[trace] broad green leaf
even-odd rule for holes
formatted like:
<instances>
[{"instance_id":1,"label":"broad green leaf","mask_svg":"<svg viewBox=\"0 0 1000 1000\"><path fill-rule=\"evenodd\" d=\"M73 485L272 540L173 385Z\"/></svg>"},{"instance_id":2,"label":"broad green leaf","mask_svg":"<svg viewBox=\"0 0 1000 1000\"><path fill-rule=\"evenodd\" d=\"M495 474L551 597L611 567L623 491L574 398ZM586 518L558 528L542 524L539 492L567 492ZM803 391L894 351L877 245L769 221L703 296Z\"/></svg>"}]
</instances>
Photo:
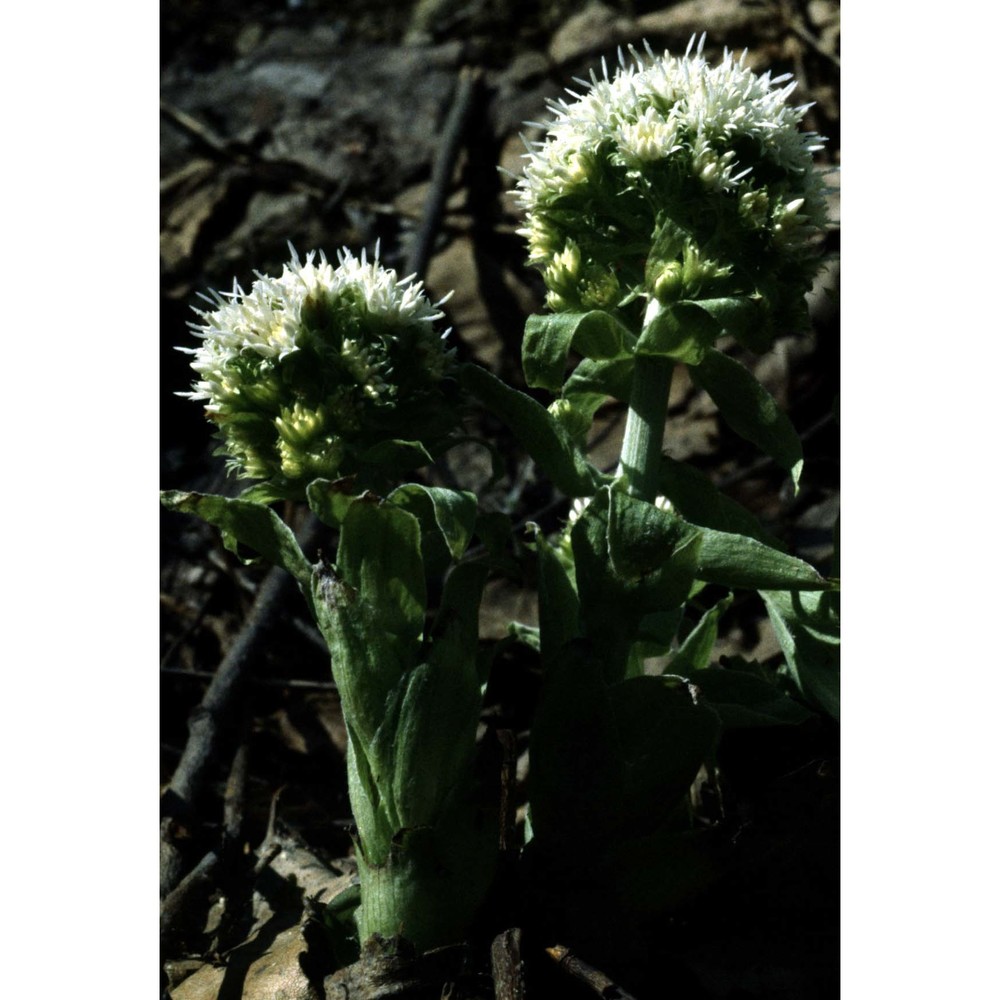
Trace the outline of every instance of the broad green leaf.
<instances>
[{"instance_id":1,"label":"broad green leaf","mask_svg":"<svg viewBox=\"0 0 1000 1000\"><path fill-rule=\"evenodd\" d=\"M635 367L635 357L631 356L604 361L598 361L583 359L567 380L563 388L563 398L567 399L573 406L582 409L592 407L591 414L609 397L628 403L631 392L632 375ZM590 402L592 397L600 401L595 404Z\"/></svg>"},{"instance_id":2,"label":"broad green leaf","mask_svg":"<svg viewBox=\"0 0 1000 1000\"><path fill-rule=\"evenodd\" d=\"M427 661L405 674L396 729L386 730L387 742L379 741L381 754L388 754L386 772L391 774L393 804L402 828L429 825L439 821L444 804L470 772L481 705L481 684L477 665L479 604L488 570L485 564L469 562L454 567L445 581L439 610L433 625Z\"/></svg>"},{"instance_id":3,"label":"broad green leaf","mask_svg":"<svg viewBox=\"0 0 1000 1000\"><path fill-rule=\"evenodd\" d=\"M306 486L306 497L310 508L322 522L332 527L339 528L349 508L357 497L355 490L356 478L352 476L336 480L316 479Z\"/></svg>"},{"instance_id":4,"label":"broad green leaf","mask_svg":"<svg viewBox=\"0 0 1000 1000\"><path fill-rule=\"evenodd\" d=\"M694 579L700 541L698 532L675 515L611 489L602 487L580 516L571 531L582 624L604 664L608 681L620 680L627 672L631 646L639 637L639 626L645 616L677 607L686 599Z\"/></svg>"},{"instance_id":5,"label":"broad green leaf","mask_svg":"<svg viewBox=\"0 0 1000 1000\"><path fill-rule=\"evenodd\" d=\"M510 387L481 367L464 363L459 370L459 380L467 391L482 401L485 406L509 427L540 468L552 481L556 488L569 497L590 496L602 480L601 474L589 464L566 430L542 406L526 395Z\"/></svg>"},{"instance_id":6,"label":"broad green leaf","mask_svg":"<svg viewBox=\"0 0 1000 1000\"><path fill-rule=\"evenodd\" d=\"M479 632L479 611L483 589L488 573L488 567L485 562L465 562L452 568L445 580L439 608L431 629L432 644L430 658L432 664L444 659L448 659L462 669L468 671L471 677L475 676L475 660L478 648Z\"/></svg>"},{"instance_id":7,"label":"broad green leaf","mask_svg":"<svg viewBox=\"0 0 1000 1000\"><path fill-rule=\"evenodd\" d=\"M648 321L639 338L635 351L636 355L661 356L695 366L702 362L706 352L720 335L720 328L710 315L693 303L683 301L661 307L654 317Z\"/></svg>"},{"instance_id":8,"label":"broad green leaf","mask_svg":"<svg viewBox=\"0 0 1000 1000\"><path fill-rule=\"evenodd\" d=\"M763 298L730 297L714 299L699 299L695 304L706 312L717 322L724 332L732 336L744 347L758 354L763 353L769 349L773 340L773 320Z\"/></svg>"},{"instance_id":9,"label":"broad green leaf","mask_svg":"<svg viewBox=\"0 0 1000 1000\"><path fill-rule=\"evenodd\" d=\"M759 448L790 473L797 492L803 461L801 442L790 420L767 391L745 367L715 349L708 349L700 365L688 369L695 384L705 390L718 407L722 417L736 433Z\"/></svg>"},{"instance_id":10,"label":"broad green leaf","mask_svg":"<svg viewBox=\"0 0 1000 1000\"><path fill-rule=\"evenodd\" d=\"M355 501L344 518L338 547L337 568L344 581L358 592L360 600L370 608L375 620L374 628L398 637L404 646L418 641L423 633L426 604L426 586L421 553L421 534L418 520L406 511L368 495Z\"/></svg>"},{"instance_id":11,"label":"broad green leaf","mask_svg":"<svg viewBox=\"0 0 1000 1000\"><path fill-rule=\"evenodd\" d=\"M390 493L386 500L415 515L421 522L422 531L425 535L436 528L440 533L453 560L458 561L465 552L474 530L477 512L477 501L474 493L412 483L398 487Z\"/></svg>"},{"instance_id":12,"label":"broad green leaf","mask_svg":"<svg viewBox=\"0 0 1000 1000\"><path fill-rule=\"evenodd\" d=\"M585 358L607 359L630 353L635 341L634 335L612 315L599 309L583 313L561 313L529 316L522 345L523 368L527 385L544 388L557 393L562 389L569 352L574 349Z\"/></svg>"},{"instance_id":13,"label":"broad green leaf","mask_svg":"<svg viewBox=\"0 0 1000 1000\"><path fill-rule=\"evenodd\" d=\"M753 537L775 548L782 549L780 542L766 533L753 515L737 502L719 491L706 474L686 463L677 461L665 455L661 458L660 482L658 492L668 498L677 512L690 522L699 526Z\"/></svg>"},{"instance_id":14,"label":"broad green leaf","mask_svg":"<svg viewBox=\"0 0 1000 1000\"><path fill-rule=\"evenodd\" d=\"M684 641L668 665L666 672L683 676L702 670L708 666L718 637L718 629L721 616L732 604L732 595L727 595L703 615L701 619Z\"/></svg>"},{"instance_id":15,"label":"broad green leaf","mask_svg":"<svg viewBox=\"0 0 1000 1000\"><path fill-rule=\"evenodd\" d=\"M561 398L576 413L575 422L589 428L597 411L611 398L628 402L635 362L634 356L629 356L608 361L582 360L564 384Z\"/></svg>"},{"instance_id":16,"label":"broad green leaf","mask_svg":"<svg viewBox=\"0 0 1000 1000\"><path fill-rule=\"evenodd\" d=\"M293 576L309 600L312 567L300 549L293 532L271 508L250 501L192 492L166 491L161 494L161 502L167 509L193 514L220 529L225 547L238 555L238 545L242 544L252 549L272 564L283 567Z\"/></svg>"},{"instance_id":17,"label":"broad green leaf","mask_svg":"<svg viewBox=\"0 0 1000 1000\"><path fill-rule=\"evenodd\" d=\"M329 566L321 565L313 572L312 589L317 622L330 650L333 676L337 685L345 719L356 734L358 754L365 759L359 762L359 773L364 777L371 745L377 731L384 721L390 695L397 687L409 662L410 650L385 628L379 609L364 600L358 589L347 583Z\"/></svg>"},{"instance_id":18,"label":"broad green leaf","mask_svg":"<svg viewBox=\"0 0 1000 1000\"><path fill-rule=\"evenodd\" d=\"M668 609L682 603L690 591L699 557L700 534L671 510L664 510L618 490L609 490L608 554L612 570L622 581L641 592L648 592L648 606L644 606L644 613Z\"/></svg>"},{"instance_id":19,"label":"broad green leaf","mask_svg":"<svg viewBox=\"0 0 1000 1000\"><path fill-rule=\"evenodd\" d=\"M381 441L368 449L359 456L359 461L365 466L378 468L379 472L391 478L396 478L416 468L432 463L434 459L422 442L397 439Z\"/></svg>"},{"instance_id":20,"label":"broad green leaf","mask_svg":"<svg viewBox=\"0 0 1000 1000\"><path fill-rule=\"evenodd\" d=\"M435 825L440 819L445 804L460 784L470 779L481 700L474 658L468 665L449 662L423 663L408 672L396 730L393 741L392 794L401 829Z\"/></svg>"},{"instance_id":21,"label":"broad green leaf","mask_svg":"<svg viewBox=\"0 0 1000 1000\"><path fill-rule=\"evenodd\" d=\"M700 670L690 678L719 717L725 729L785 725L795 725L814 717L812 713L769 682L747 671L720 667Z\"/></svg>"},{"instance_id":22,"label":"broad green leaf","mask_svg":"<svg viewBox=\"0 0 1000 1000\"><path fill-rule=\"evenodd\" d=\"M831 589L831 584L807 563L746 536L701 528L701 543L697 573L698 579L732 588L755 589L779 589L805 591L821 591Z\"/></svg>"},{"instance_id":23,"label":"broad green leaf","mask_svg":"<svg viewBox=\"0 0 1000 1000\"><path fill-rule=\"evenodd\" d=\"M835 719L839 719L839 638L840 634L839 611L839 595L835 593L800 593L761 591L768 613L784 655L787 671L807 701L820 707Z\"/></svg>"}]
</instances>

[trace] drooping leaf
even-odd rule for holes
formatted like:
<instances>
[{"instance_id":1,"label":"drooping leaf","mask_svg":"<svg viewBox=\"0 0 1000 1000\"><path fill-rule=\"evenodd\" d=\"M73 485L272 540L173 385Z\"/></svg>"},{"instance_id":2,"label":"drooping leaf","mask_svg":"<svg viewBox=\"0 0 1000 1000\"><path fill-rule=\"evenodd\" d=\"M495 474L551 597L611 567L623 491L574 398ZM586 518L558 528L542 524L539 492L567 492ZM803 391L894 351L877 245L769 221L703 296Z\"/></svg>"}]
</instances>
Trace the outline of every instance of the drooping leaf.
<instances>
[{"instance_id":1,"label":"drooping leaf","mask_svg":"<svg viewBox=\"0 0 1000 1000\"><path fill-rule=\"evenodd\" d=\"M356 498L356 481L354 476L336 480L316 479L306 486L306 498L310 508L322 522L332 527L339 528L349 508Z\"/></svg>"},{"instance_id":2,"label":"drooping leaf","mask_svg":"<svg viewBox=\"0 0 1000 1000\"><path fill-rule=\"evenodd\" d=\"M712 667L698 671L691 680L717 714L725 729L785 725L796 725L812 717L812 713L771 683L749 672L730 668Z\"/></svg>"},{"instance_id":3,"label":"drooping leaf","mask_svg":"<svg viewBox=\"0 0 1000 1000\"><path fill-rule=\"evenodd\" d=\"M414 469L433 462L433 457L422 442L397 439L386 439L365 450L358 458L363 466L377 468L380 473L392 478L397 478Z\"/></svg>"},{"instance_id":4,"label":"drooping leaf","mask_svg":"<svg viewBox=\"0 0 1000 1000\"><path fill-rule=\"evenodd\" d=\"M733 337L744 347L758 354L765 352L770 348L773 338L773 321L763 298L737 297L697 300L696 305L705 311L713 318L723 331Z\"/></svg>"},{"instance_id":5,"label":"drooping leaf","mask_svg":"<svg viewBox=\"0 0 1000 1000\"><path fill-rule=\"evenodd\" d=\"M835 593L806 593L761 591L768 613L784 655L787 672L807 701L820 707L835 719L839 719L839 638L840 634L839 611L839 595Z\"/></svg>"},{"instance_id":6,"label":"drooping leaf","mask_svg":"<svg viewBox=\"0 0 1000 1000\"><path fill-rule=\"evenodd\" d=\"M582 624L604 663L608 682L623 678L628 668L630 647L639 637L639 625L647 615L679 607L687 597L694 579L700 541L697 531L675 515L613 489L602 488L581 514L571 532Z\"/></svg>"},{"instance_id":7,"label":"drooping leaf","mask_svg":"<svg viewBox=\"0 0 1000 1000\"><path fill-rule=\"evenodd\" d=\"M453 560L458 561L464 553L472 536L475 527L477 511L477 501L474 493L410 483L401 486L391 492L387 498L389 502L411 513L420 520L423 534L436 530L440 533Z\"/></svg>"},{"instance_id":8,"label":"drooping leaf","mask_svg":"<svg viewBox=\"0 0 1000 1000\"><path fill-rule=\"evenodd\" d=\"M666 357L693 366L701 364L706 353L721 333L719 326L709 314L693 303L681 301L662 307L643 329L635 349L637 355Z\"/></svg>"},{"instance_id":9,"label":"drooping leaf","mask_svg":"<svg viewBox=\"0 0 1000 1000\"><path fill-rule=\"evenodd\" d=\"M607 396L627 403L630 397L632 377L635 365L634 356L630 355L626 357L603 361L583 359L563 385L563 398L567 399L575 407L582 409L593 407L589 412L594 413ZM589 401L593 398L600 401L595 404Z\"/></svg>"},{"instance_id":10,"label":"drooping leaf","mask_svg":"<svg viewBox=\"0 0 1000 1000\"><path fill-rule=\"evenodd\" d=\"M459 370L459 380L467 391L480 399L493 413L507 424L540 468L560 491L569 497L590 496L602 480L601 474L589 464L566 430L542 406L526 395L510 387L481 367L465 363Z\"/></svg>"},{"instance_id":11,"label":"drooping leaf","mask_svg":"<svg viewBox=\"0 0 1000 1000\"><path fill-rule=\"evenodd\" d=\"M705 390L718 407L722 417L736 433L762 450L790 474L797 491L803 463L801 442L790 420L767 391L745 367L718 351L709 348L698 366L690 368L690 375L695 384Z\"/></svg>"},{"instance_id":12,"label":"drooping leaf","mask_svg":"<svg viewBox=\"0 0 1000 1000\"><path fill-rule=\"evenodd\" d=\"M522 354L525 379L528 385L556 392L562 390L569 351L574 349L585 358L608 359L630 354L635 342L635 336L612 315L600 309L582 313L561 313L529 316L522 345Z\"/></svg>"},{"instance_id":13,"label":"drooping leaf","mask_svg":"<svg viewBox=\"0 0 1000 1000\"><path fill-rule=\"evenodd\" d=\"M250 547L270 563L284 568L293 576L311 604L311 586L312 566L303 554L291 530L272 509L255 502L193 492L167 491L161 493L161 502L168 509L193 514L220 529L225 547L237 555L240 544Z\"/></svg>"},{"instance_id":14,"label":"drooping leaf","mask_svg":"<svg viewBox=\"0 0 1000 1000\"><path fill-rule=\"evenodd\" d=\"M742 535L701 528L701 543L697 573L698 579L732 588L755 589L780 589L807 591L829 590L832 586L813 567L798 558L776 550L754 539Z\"/></svg>"}]
</instances>

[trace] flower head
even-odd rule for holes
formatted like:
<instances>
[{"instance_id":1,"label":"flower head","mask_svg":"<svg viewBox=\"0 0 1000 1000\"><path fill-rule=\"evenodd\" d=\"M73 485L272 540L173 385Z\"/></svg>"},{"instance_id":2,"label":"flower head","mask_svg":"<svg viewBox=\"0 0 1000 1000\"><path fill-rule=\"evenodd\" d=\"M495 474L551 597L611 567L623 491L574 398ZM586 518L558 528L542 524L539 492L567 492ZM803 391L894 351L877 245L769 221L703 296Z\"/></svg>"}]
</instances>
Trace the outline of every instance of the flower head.
<instances>
[{"instance_id":1,"label":"flower head","mask_svg":"<svg viewBox=\"0 0 1000 1000\"><path fill-rule=\"evenodd\" d=\"M528 218L522 233L529 241L529 260L541 268L549 288L549 306L558 311L608 307L598 300L613 294L615 307L654 297L665 301L744 296L763 302L771 319L794 325L801 319L802 299L817 268L816 239L827 223L823 183L812 163L824 140L799 128L808 106L793 107L785 103L796 85L784 77L757 76L728 51L714 68L702 57L703 37L694 52L694 38L684 58L631 51L631 63L620 53L620 68L613 77L592 75L587 91L549 105L555 117L545 140L530 147L517 194Z\"/></svg>"},{"instance_id":2,"label":"flower head","mask_svg":"<svg viewBox=\"0 0 1000 1000\"><path fill-rule=\"evenodd\" d=\"M394 439L425 442L447 434L456 420L443 383L453 362L435 325L444 315L423 294L421 284L382 267L378 259L356 258L346 248L337 254L339 266L333 267L322 252L308 254L303 264L294 250L280 277L258 276L248 293L235 283L232 292L205 296L212 310L194 309L202 322L188 324L202 343L198 348L178 348L193 355L192 366L199 378L185 397L206 402L206 415L219 425L220 452L229 456L229 467L242 477L270 480L280 492L294 497L313 479L356 472L376 445Z\"/></svg>"}]
</instances>

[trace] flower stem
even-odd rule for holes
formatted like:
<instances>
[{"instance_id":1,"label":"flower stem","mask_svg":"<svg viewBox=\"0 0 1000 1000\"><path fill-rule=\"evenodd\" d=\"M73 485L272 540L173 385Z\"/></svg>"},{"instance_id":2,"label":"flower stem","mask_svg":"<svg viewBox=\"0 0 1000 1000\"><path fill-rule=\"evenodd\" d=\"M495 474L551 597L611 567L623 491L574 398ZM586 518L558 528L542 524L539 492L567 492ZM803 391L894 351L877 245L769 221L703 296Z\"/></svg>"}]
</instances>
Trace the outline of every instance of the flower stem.
<instances>
[{"instance_id":1,"label":"flower stem","mask_svg":"<svg viewBox=\"0 0 1000 1000\"><path fill-rule=\"evenodd\" d=\"M670 386L674 364L670 358L638 355L636 359L619 470L628 477L630 495L651 503L656 502L663 436L667 412Z\"/></svg>"}]
</instances>

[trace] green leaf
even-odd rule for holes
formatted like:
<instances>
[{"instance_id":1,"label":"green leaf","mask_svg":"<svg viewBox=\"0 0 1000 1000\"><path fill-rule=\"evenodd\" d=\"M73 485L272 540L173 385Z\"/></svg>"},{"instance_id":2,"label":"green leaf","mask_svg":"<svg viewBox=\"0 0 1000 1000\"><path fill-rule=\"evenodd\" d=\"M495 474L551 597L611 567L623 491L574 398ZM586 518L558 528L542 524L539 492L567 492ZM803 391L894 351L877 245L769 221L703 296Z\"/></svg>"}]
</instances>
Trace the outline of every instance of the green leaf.
<instances>
[{"instance_id":1,"label":"green leaf","mask_svg":"<svg viewBox=\"0 0 1000 1000\"><path fill-rule=\"evenodd\" d=\"M839 611L839 595L835 593L797 593L761 591L768 613L784 655L788 673L807 701L820 707L835 719L839 719L839 638L840 634Z\"/></svg>"},{"instance_id":2,"label":"green leaf","mask_svg":"<svg viewBox=\"0 0 1000 1000\"><path fill-rule=\"evenodd\" d=\"M382 502L367 494L353 503L343 519L336 566L344 581L358 592L361 601L371 609L377 623L376 628L399 638L404 646L418 642L423 632L426 604L426 586L421 553L421 534L418 520L411 514L391 504Z\"/></svg>"},{"instance_id":3,"label":"green leaf","mask_svg":"<svg viewBox=\"0 0 1000 1000\"><path fill-rule=\"evenodd\" d=\"M674 514L609 488L602 488L581 514L571 532L582 624L604 664L608 681L617 681L626 675L630 648L639 637L640 622L648 615L680 606L689 594L694 578L700 540L698 532Z\"/></svg>"},{"instance_id":4,"label":"green leaf","mask_svg":"<svg viewBox=\"0 0 1000 1000\"><path fill-rule=\"evenodd\" d=\"M742 535L700 528L702 539L697 570L698 579L732 588L755 589L775 589L817 591L831 589L831 583L825 579L809 564L793 556L778 551L754 539Z\"/></svg>"},{"instance_id":5,"label":"green leaf","mask_svg":"<svg viewBox=\"0 0 1000 1000\"><path fill-rule=\"evenodd\" d=\"M638 638L642 647L640 653L642 657L663 655L671 646L683 618L684 608L680 607L664 612L656 612L646 616L640 621Z\"/></svg>"},{"instance_id":6,"label":"green leaf","mask_svg":"<svg viewBox=\"0 0 1000 1000\"><path fill-rule=\"evenodd\" d=\"M578 421L588 427L592 424L596 412L611 398L628 402L635 363L633 355L608 361L582 360L563 386L562 398L578 416Z\"/></svg>"},{"instance_id":7,"label":"green leaf","mask_svg":"<svg viewBox=\"0 0 1000 1000\"><path fill-rule=\"evenodd\" d=\"M405 668L410 665L412 653L384 628L377 609L364 600L358 590L341 579L331 567L322 564L313 572L312 589L317 622L331 652L331 664L349 731L357 735L354 741L358 757L357 776L370 798L379 778L369 774L369 752L378 729L384 722L391 693L397 688ZM380 807L376 797L372 808Z\"/></svg>"},{"instance_id":8,"label":"green leaf","mask_svg":"<svg viewBox=\"0 0 1000 1000\"><path fill-rule=\"evenodd\" d=\"M322 522L334 528L339 528L349 508L357 497L355 490L355 477L351 476L335 480L317 479L308 484L306 488L306 497L309 507Z\"/></svg>"},{"instance_id":9,"label":"green leaf","mask_svg":"<svg viewBox=\"0 0 1000 1000\"><path fill-rule=\"evenodd\" d=\"M569 497L590 496L602 480L601 474L589 464L566 430L542 406L526 395L510 387L481 367L469 363L459 367L459 379L464 388L479 400L511 429L542 471L551 479L556 488Z\"/></svg>"},{"instance_id":10,"label":"green leaf","mask_svg":"<svg viewBox=\"0 0 1000 1000\"><path fill-rule=\"evenodd\" d=\"M563 390L563 396L575 407L582 409L591 405L588 401L591 397L595 397L600 401L590 412L594 412L608 396L626 403L630 399L632 378L635 365L634 355L605 361L583 360L566 381Z\"/></svg>"},{"instance_id":11,"label":"green leaf","mask_svg":"<svg viewBox=\"0 0 1000 1000\"><path fill-rule=\"evenodd\" d=\"M668 665L666 672L683 676L687 676L708 666L718 635L719 619L732 603L732 595L727 595L703 615L701 619L685 640Z\"/></svg>"},{"instance_id":12,"label":"green leaf","mask_svg":"<svg viewBox=\"0 0 1000 1000\"><path fill-rule=\"evenodd\" d=\"M786 725L796 725L813 717L812 713L769 682L749 672L719 667L699 670L691 679L706 700L716 712L726 729Z\"/></svg>"},{"instance_id":13,"label":"green leaf","mask_svg":"<svg viewBox=\"0 0 1000 1000\"><path fill-rule=\"evenodd\" d=\"M701 363L706 353L721 333L719 326L709 314L693 303L683 301L663 306L645 326L639 338L635 351L636 355L661 356L695 366Z\"/></svg>"},{"instance_id":14,"label":"green leaf","mask_svg":"<svg viewBox=\"0 0 1000 1000\"><path fill-rule=\"evenodd\" d=\"M544 664L566 643L580 635L580 603L570 576L554 550L538 529L535 535L538 559L538 591L540 634L540 649Z\"/></svg>"},{"instance_id":15,"label":"green leaf","mask_svg":"<svg viewBox=\"0 0 1000 1000\"><path fill-rule=\"evenodd\" d=\"M474 659L467 664L449 662L423 663L408 672L396 730L393 739L394 757L391 767L393 800L401 829L431 826L438 822L449 798L470 778L481 702L480 689Z\"/></svg>"},{"instance_id":16,"label":"green leaf","mask_svg":"<svg viewBox=\"0 0 1000 1000\"><path fill-rule=\"evenodd\" d=\"M488 566L483 562L467 562L452 568L445 580L440 605L431 630L431 635L433 642L430 659L433 664L444 656L475 677L475 660L478 648L479 630L479 610L483 589L488 573Z\"/></svg>"},{"instance_id":17,"label":"green leaf","mask_svg":"<svg viewBox=\"0 0 1000 1000\"><path fill-rule=\"evenodd\" d=\"M756 518L739 503L720 492L707 475L689 464L677 461L665 455L661 457L661 465L658 493L667 497L677 512L690 522L699 526L753 537L775 548L782 549L780 542L765 532Z\"/></svg>"},{"instance_id":18,"label":"green leaf","mask_svg":"<svg viewBox=\"0 0 1000 1000\"><path fill-rule=\"evenodd\" d=\"M635 677L607 686L601 661L583 641L573 641L562 648L546 669L540 704L531 736L531 765L528 788L534 835L540 849L570 868L576 867L578 877L592 862L592 850L606 851L609 843L627 842L661 825L684 798L701 765L712 752L719 733L719 719L711 709L696 702L687 686L666 678Z\"/></svg>"},{"instance_id":19,"label":"green leaf","mask_svg":"<svg viewBox=\"0 0 1000 1000\"><path fill-rule=\"evenodd\" d=\"M269 562L285 569L294 577L305 595L310 600L312 567L300 549L293 532L272 509L255 502L192 492L166 491L161 494L161 502L167 509L193 514L220 529L225 547L235 554L239 554L238 545L242 544L254 550Z\"/></svg>"},{"instance_id":20,"label":"green leaf","mask_svg":"<svg viewBox=\"0 0 1000 1000\"><path fill-rule=\"evenodd\" d=\"M379 473L390 478L396 478L416 468L432 463L434 459L422 442L397 439L386 439L365 450L359 457L359 462L364 466L377 469Z\"/></svg>"},{"instance_id":21,"label":"green leaf","mask_svg":"<svg viewBox=\"0 0 1000 1000\"><path fill-rule=\"evenodd\" d=\"M608 359L630 353L635 343L635 336L612 315L600 309L583 313L562 313L530 316L527 321L522 347L524 375L528 385L558 392L562 389L569 352L574 349L585 358Z\"/></svg>"},{"instance_id":22,"label":"green leaf","mask_svg":"<svg viewBox=\"0 0 1000 1000\"><path fill-rule=\"evenodd\" d=\"M745 367L718 351L710 348L699 365L689 369L693 382L706 391L718 407L723 418L736 433L762 450L790 474L797 492L803 463L801 442L790 420L767 391Z\"/></svg>"},{"instance_id":23,"label":"green leaf","mask_svg":"<svg viewBox=\"0 0 1000 1000\"><path fill-rule=\"evenodd\" d=\"M474 493L411 483L399 487L390 493L387 500L417 517L425 534L436 529L442 537L453 560L458 561L464 553L474 532L478 504Z\"/></svg>"},{"instance_id":24,"label":"green leaf","mask_svg":"<svg viewBox=\"0 0 1000 1000\"><path fill-rule=\"evenodd\" d=\"M697 300L695 304L709 314L727 335L732 336L744 347L758 354L766 352L770 348L773 338L773 322L770 312L762 298L738 297Z\"/></svg>"},{"instance_id":25,"label":"green leaf","mask_svg":"<svg viewBox=\"0 0 1000 1000\"><path fill-rule=\"evenodd\" d=\"M629 837L650 832L662 823L687 793L699 770L714 748L720 731L719 719L713 711L695 700L687 686L667 678L640 676L613 685L608 692L616 737L616 752L622 757L624 779L620 819Z\"/></svg>"}]
</instances>

